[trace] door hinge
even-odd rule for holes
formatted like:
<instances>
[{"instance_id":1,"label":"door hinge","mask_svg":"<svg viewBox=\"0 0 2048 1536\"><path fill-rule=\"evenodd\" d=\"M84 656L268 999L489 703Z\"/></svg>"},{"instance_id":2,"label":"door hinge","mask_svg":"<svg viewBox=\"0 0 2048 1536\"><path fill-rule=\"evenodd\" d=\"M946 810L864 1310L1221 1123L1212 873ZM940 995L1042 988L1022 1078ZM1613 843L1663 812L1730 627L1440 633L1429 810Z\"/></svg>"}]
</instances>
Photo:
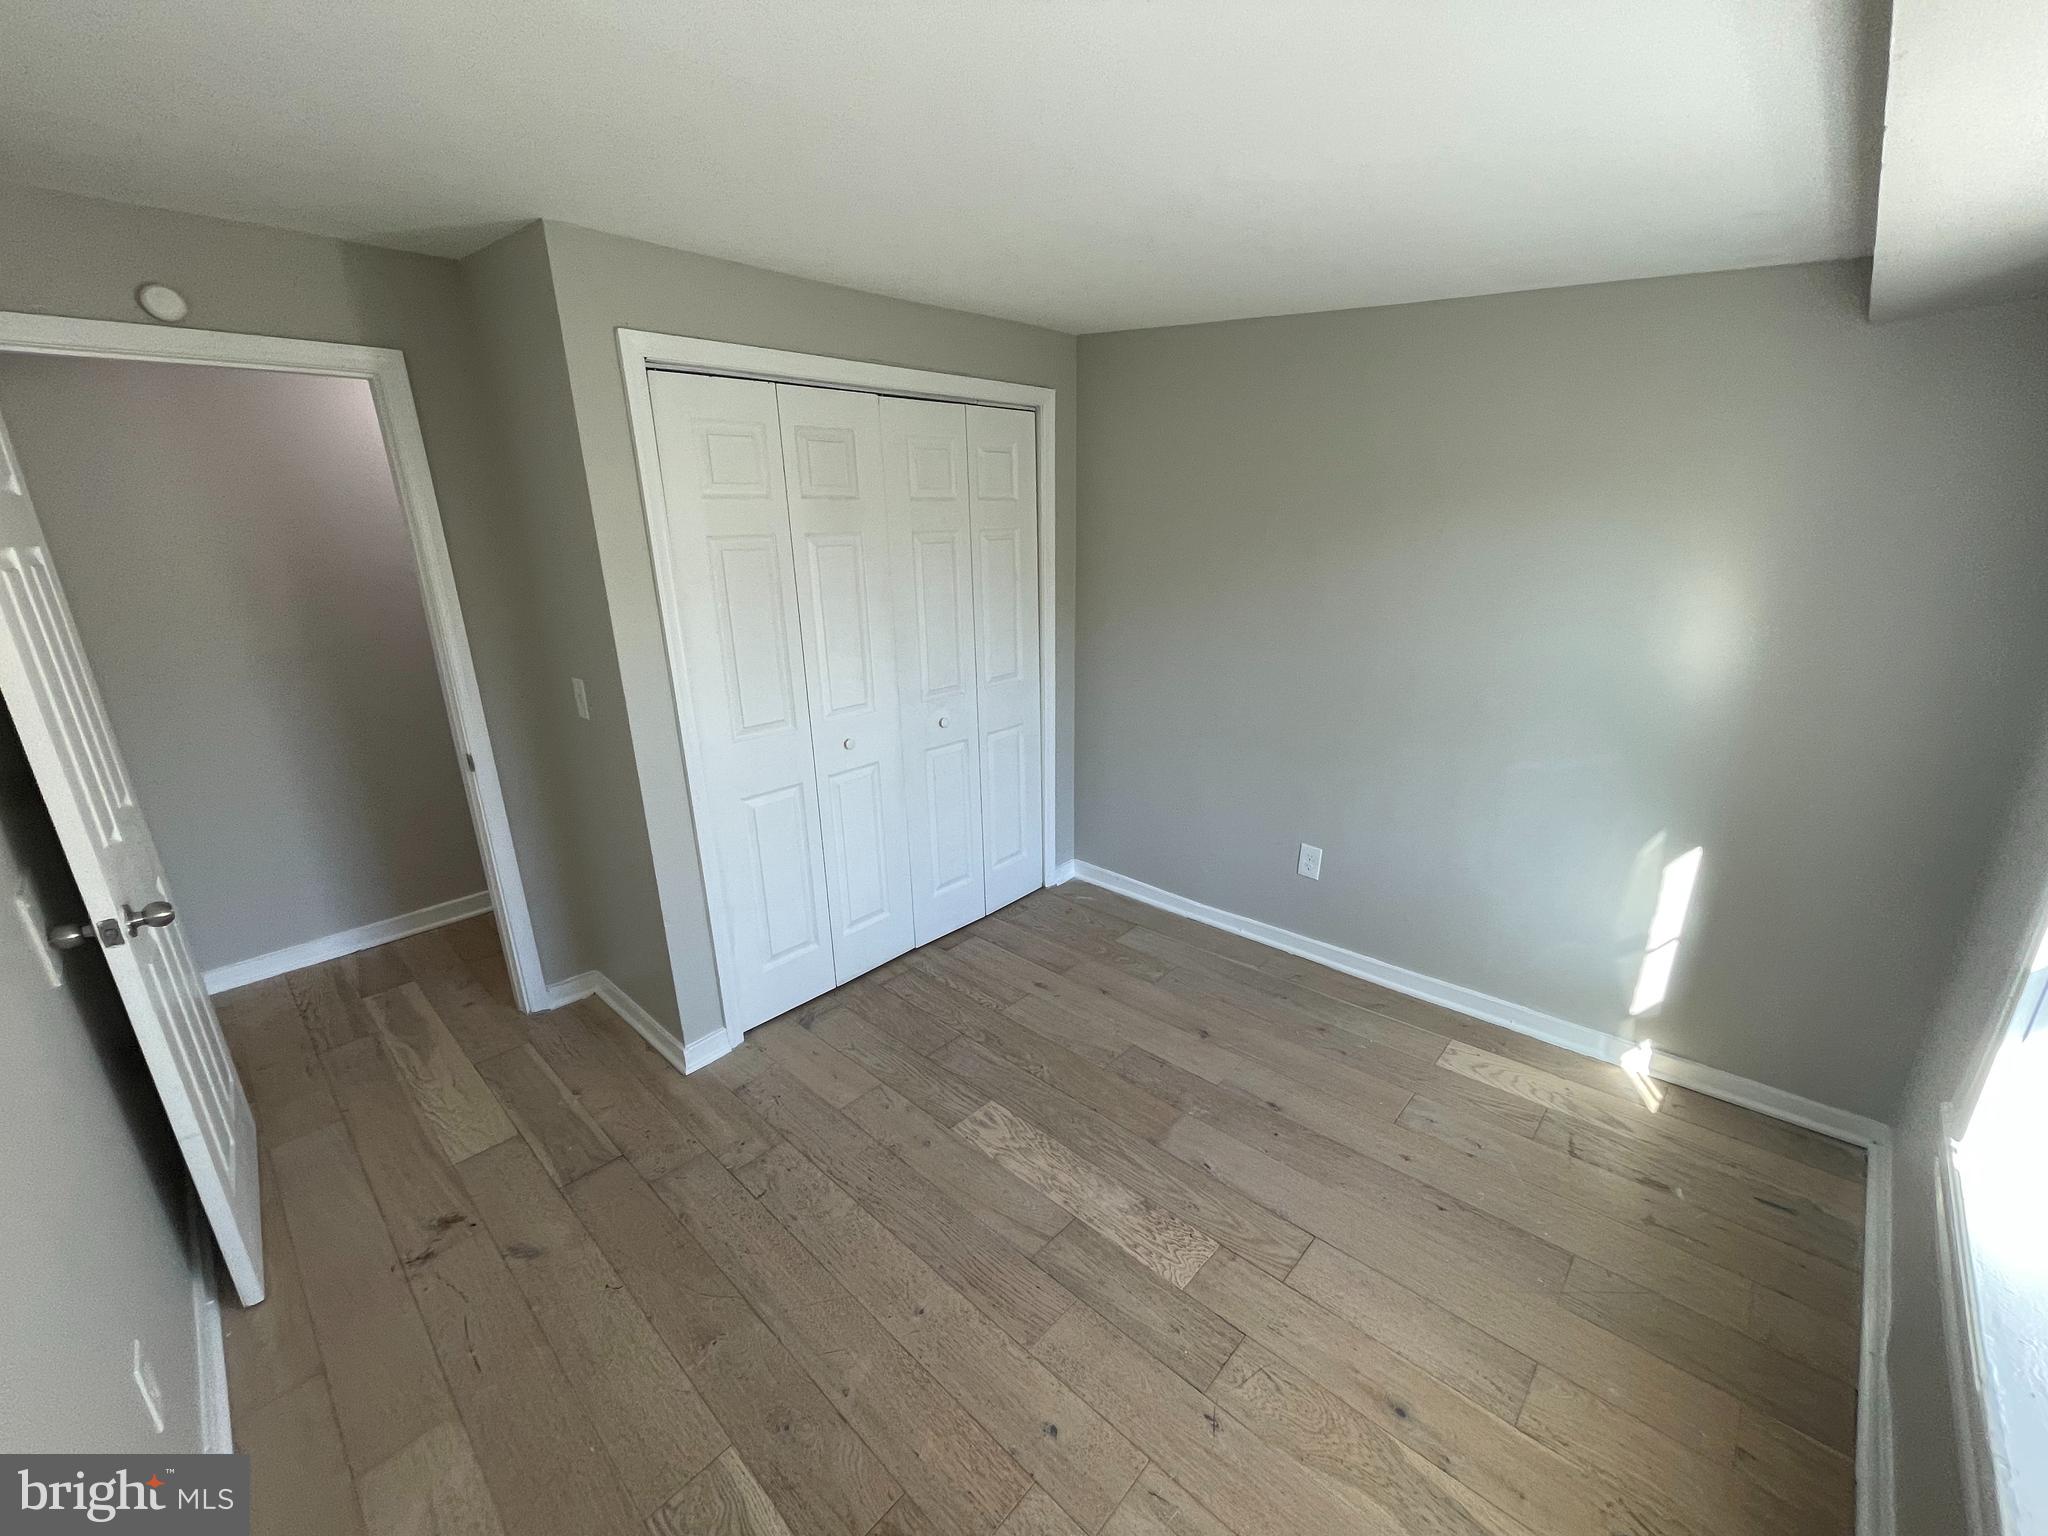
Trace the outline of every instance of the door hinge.
<instances>
[{"instance_id":1,"label":"door hinge","mask_svg":"<svg viewBox=\"0 0 2048 1536\"><path fill-rule=\"evenodd\" d=\"M472 753L464 752L464 760L468 771L474 773L478 770L475 759Z\"/></svg>"}]
</instances>

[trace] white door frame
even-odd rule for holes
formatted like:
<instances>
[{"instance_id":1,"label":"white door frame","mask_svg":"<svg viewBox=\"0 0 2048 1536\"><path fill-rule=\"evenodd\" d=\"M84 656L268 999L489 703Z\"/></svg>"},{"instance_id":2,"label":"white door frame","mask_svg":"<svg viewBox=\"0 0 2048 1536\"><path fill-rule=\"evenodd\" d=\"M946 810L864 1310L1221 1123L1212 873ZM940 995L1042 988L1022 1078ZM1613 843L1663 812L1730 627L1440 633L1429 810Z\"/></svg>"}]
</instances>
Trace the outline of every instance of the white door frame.
<instances>
[{"instance_id":1,"label":"white door frame","mask_svg":"<svg viewBox=\"0 0 2048 1536\"><path fill-rule=\"evenodd\" d=\"M664 492L655 435L649 369L702 373L1030 410L1036 417L1044 883L1056 882L1058 669L1057 662L1056 390L1044 387L620 327L618 341L654 575L693 816L698 827L709 825L709 808L703 804L687 763L701 755L680 621L680 604L670 557ZM715 955L721 974L732 968L714 893L706 884ZM680 959L672 947L671 958L679 996L685 991ZM736 1047L742 1037L725 1021L726 1046ZM699 846L699 865L706 883L715 878ZM677 877L656 864L657 888ZM666 813L649 800L645 808L650 821ZM652 724L640 720L636 736Z\"/></svg>"},{"instance_id":2,"label":"white door frame","mask_svg":"<svg viewBox=\"0 0 2048 1536\"><path fill-rule=\"evenodd\" d=\"M395 349L0 310L0 351L212 366L362 379L369 384L411 541L442 691L515 997L523 1011L537 1012L550 1006L473 660L404 357Z\"/></svg>"}]
</instances>

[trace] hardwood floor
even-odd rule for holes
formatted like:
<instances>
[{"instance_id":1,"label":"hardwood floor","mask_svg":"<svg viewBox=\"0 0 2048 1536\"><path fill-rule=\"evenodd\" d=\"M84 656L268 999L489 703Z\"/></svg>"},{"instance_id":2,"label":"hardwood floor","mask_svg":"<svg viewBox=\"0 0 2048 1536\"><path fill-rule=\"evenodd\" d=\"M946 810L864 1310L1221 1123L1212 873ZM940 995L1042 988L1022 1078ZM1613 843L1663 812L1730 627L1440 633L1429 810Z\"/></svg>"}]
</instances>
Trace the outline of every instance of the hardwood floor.
<instances>
[{"instance_id":1,"label":"hardwood floor","mask_svg":"<svg viewBox=\"0 0 2048 1536\"><path fill-rule=\"evenodd\" d=\"M236 992L219 1001L263 1137L269 1302L227 1318L236 1439L253 1456L257 1532L874 1536L1275 1536L1346 1531L1474 1536L1823 1536L1851 1531L1863 1173L1860 1152L1678 1089L1652 1114L1613 1069L1078 884L1037 894L758 1030L731 1056L685 1079L598 1002L520 1017L486 918Z\"/></svg>"}]
</instances>

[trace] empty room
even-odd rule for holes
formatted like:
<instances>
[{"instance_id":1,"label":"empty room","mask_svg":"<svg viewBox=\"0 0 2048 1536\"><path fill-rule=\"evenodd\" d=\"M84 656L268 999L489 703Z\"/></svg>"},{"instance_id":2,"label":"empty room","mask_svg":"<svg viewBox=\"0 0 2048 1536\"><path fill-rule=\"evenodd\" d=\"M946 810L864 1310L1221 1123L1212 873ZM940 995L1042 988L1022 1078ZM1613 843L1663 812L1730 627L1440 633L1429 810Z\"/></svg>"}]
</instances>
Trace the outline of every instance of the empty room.
<instances>
[{"instance_id":1,"label":"empty room","mask_svg":"<svg viewBox=\"0 0 2048 1536\"><path fill-rule=\"evenodd\" d=\"M0 0L0 1061L0 1528L325 1536L2048 1536L2048 1269L2037 1183L2048 1145L2048 25L2038 7L1826 0L1408 7L1381 0L731 0L613 7Z\"/></svg>"}]
</instances>

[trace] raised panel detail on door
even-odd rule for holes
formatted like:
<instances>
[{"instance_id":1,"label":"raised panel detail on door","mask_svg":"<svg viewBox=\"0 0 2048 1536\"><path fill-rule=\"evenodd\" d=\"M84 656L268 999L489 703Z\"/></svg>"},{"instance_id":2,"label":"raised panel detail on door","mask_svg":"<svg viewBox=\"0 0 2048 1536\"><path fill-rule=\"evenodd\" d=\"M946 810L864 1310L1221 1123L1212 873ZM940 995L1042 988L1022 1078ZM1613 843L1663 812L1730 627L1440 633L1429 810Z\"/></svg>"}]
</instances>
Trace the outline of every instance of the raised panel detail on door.
<instances>
[{"instance_id":1,"label":"raised panel detail on door","mask_svg":"<svg viewBox=\"0 0 2048 1536\"><path fill-rule=\"evenodd\" d=\"M835 974L842 983L903 953L916 942L910 859L904 809L903 764L889 567L889 531L878 398L874 395L784 385L776 387L788 473L790 529L798 555L798 599L806 657L815 769L821 795L824 865Z\"/></svg>"},{"instance_id":2,"label":"raised panel detail on door","mask_svg":"<svg viewBox=\"0 0 2048 1536\"><path fill-rule=\"evenodd\" d=\"M972 814L974 769L967 741L954 739L931 747L924 755L927 797L930 808L927 829L931 891L946 897L972 884L979 885L979 861L973 835Z\"/></svg>"},{"instance_id":3,"label":"raised panel detail on door","mask_svg":"<svg viewBox=\"0 0 2048 1536\"><path fill-rule=\"evenodd\" d=\"M798 425L789 429L795 467L796 494L806 499L857 498L861 494L856 437L852 428Z\"/></svg>"},{"instance_id":4,"label":"raised panel detail on door","mask_svg":"<svg viewBox=\"0 0 2048 1536\"><path fill-rule=\"evenodd\" d=\"M774 494L769 475L766 425L758 422L704 422L697 431L702 443L702 494L708 497L769 498Z\"/></svg>"},{"instance_id":5,"label":"raised panel detail on door","mask_svg":"<svg viewBox=\"0 0 2048 1536\"><path fill-rule=\"evenodd\" d=\"M830 989L837 980L826 895L825 856L812 737L811 679L799 626L798 564L792 546L776 386L763 382L654 371L649 376L661 473L668 551L682 637L681 677L687 692L688 761L727 1022L747 1029Z\"/></svg>"},{"instance_id":6,"label":"raised panel detail on door","mask_svg":"<svg viewBox=\"0 0 2048 1536\"><path fill-rule=\"evenodd\" d=\"M887 876L892 854L891 837L901 829L900 811L892 818L885 794L880 763L870 762L833 774L825 781L828 826L839 841L838 862L842 872L843 899L833 914L842 933L860 933L904 908L902 902L892 902Z\"/></svg>"},{"instance_id":7,"label":"raised panel detail on door","mask_svg":"<svg viewBox=\"0 0 2048 1536\"><path fill-rule=\"evenodd\" d=\"M1027 853L1035 827L1031 825L1026 802L1029 780L1025 763L1032 744L1024 727L1012 724L984 732L983 741L984 820L987 864L990 869L1007 868Z\"/></svg>"},{"instance_id":8,"label":"raised panel detail on door","mask_svg":"<svg viewBox=\"0 0 2048 1536\"><path fill-rule=\"evenodd\" d=\"M981 503L1018 500L1022 481L1017 447L1008 443L977 443L974 448L974 496Z\"/></svg>"},{"instance_id":9,"label":"raised panel detail on door","mask_svg":"<svg viewBox=\"0 0 2048 1536\"><path fill-rule=\"evenodd\" d=\"M24 659L46 708L62 727L58 742L67 781L84 809L97 844L104 850L123 840L122 816L136 804L85 664L83 648L43 548L7 549L0 557L0 579Z\"/></svg>"},{"instance_id":10,"label":"raised panel detail on door","mask_svg":"<svg viewBox=\"0 0 2048 1536\"><path fill-rule=\"evenodd\" d=\"M906 659L900 678L906 807L917 943L926 943L983 915L988 910L984 891L975 630L975 582L968 483L967 408L954 404L883 397L881 406L898 654Z\"/></svg>"},{"instance_id":11,"label":"raised panel detail on door","mask_svg":"<svg viewBox=\"0 0 2048 1536\"><path fill-rule=\"evenodd\" d=\"M874 622L865 565L871 542L858 533L839 534L813 533L800 536L808 561L808 591L815 616L809 627L818 638L814 649L820 673L818 706L822 720L856 717L872 709L875 701L875 661Z\"/></svg>"},{"instance_id":12,"label":"raised panel detail on door","mask_svg":"<svg viewBox=\"0 0 2048 1536\"><path fill-rule=\"evenodd\" d=\"M788 640L789 620L785 572L776 543L770 536L748 536L707 539L714 586L714 601L722 632L721 655L734 731L741 736L792 728L798 714Z\"/></svg>"},{"instance_id":13,"label":"raised panel detail on door","mask_svg":"<svg viewBox=\"0 0 2048 1536\"><path fill-rule=\"evenodd\" d=\"M927 701L942 700L962 692L963 634L960 569L965 530L921 530L911 534L920 671L918 680L920 697Z\"/></svg>"},{"instance_id":14,"label":"raised panel detail on door","mask_svg":"<svg viewBox=\"0 0 2048 1536\"><path fill-rule=\"evenodd\" d=\"M953 501L958 499L957 472L960 449L950 430L943 434L908 435L904 440L906 495L913 500Z\"/></svg>"},{"instance_id":15,"label":"raised panel detail on door","mask_svg":"<svg viewBox=\"0 0 2048 1536\"><path fill-rule=\"evenodd\" d=\"M1026 645L1026 633L1023 601L1028 595L1023 580L1022 536L1015 528L978 531L975 541L979 556L978 584L980 625L981 682L985 685L1015 681L1022 675Z\"/></svg>"},{"instance_id":16,"label":"raised panel detail on door","mask_svg":"<svg viewBox=\"0 0 2048 1536\"><path fill-rule=\"evenodd\" d=\"M770 964L781 964L817 948L821 942L812 866L814 815L803 783L795 783L743 798L750 844L749 862L759 881L758 895L766 931L766 958Z\"/></svg>"},{"instance_id":17,"label":"raised panel detail on door","mask_svg":"<svg viewBox=\"0 0 2048 1536\"><path fill-rule=\"evenodd\" d=\"M991 911L1042 886L1044 857L1035 418L1030 411L972 406L965 408L972 477L973 603L977 615L979 768L986 898Z\"/></svg>"}]
</instances>

